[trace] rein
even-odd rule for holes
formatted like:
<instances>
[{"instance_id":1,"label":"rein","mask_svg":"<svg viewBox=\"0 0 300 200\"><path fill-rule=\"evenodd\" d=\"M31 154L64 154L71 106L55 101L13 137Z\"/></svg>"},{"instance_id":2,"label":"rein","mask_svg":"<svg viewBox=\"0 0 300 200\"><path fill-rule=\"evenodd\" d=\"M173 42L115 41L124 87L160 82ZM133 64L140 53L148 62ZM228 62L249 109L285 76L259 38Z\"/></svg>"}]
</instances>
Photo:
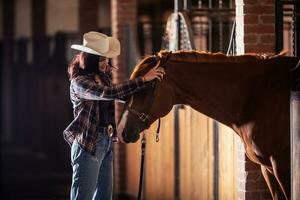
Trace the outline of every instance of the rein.
<instances>
[{"instance_id":1,"label":"rein","mask_svg":"<svg viewBox=\"0 0 300 200\"><path fill-rule=\"evenodd\" d=\"M143 179L144 169L144 161L146 149L146 136L145 131L143 131L143 135L141 141L141 165L140 172L139 185L138 200L142 199L141 198L142 190ZM141 122L146 123L146 128L149 128L151 124L149 123L151 122L150 119L151 117L149 113L147 114L143 112L140 112L133 108L129 105L127 108L128 111L137 117ZM162 119L158 118L158 126L156 132L156 142L159 142L159 135L161 120ZM165 68L166 64L170 57L172 52L170 51L167 55L160 67ZM154 94L155 93L158 83L157 79L156 81L154 81L152 86L154 90ZM155 54L154 56L157 62L158 62L162 59L159 55ZM149 108L149 112L150 110L156 95L153 95L151 106Z\"/></svg>"}]
</instances>

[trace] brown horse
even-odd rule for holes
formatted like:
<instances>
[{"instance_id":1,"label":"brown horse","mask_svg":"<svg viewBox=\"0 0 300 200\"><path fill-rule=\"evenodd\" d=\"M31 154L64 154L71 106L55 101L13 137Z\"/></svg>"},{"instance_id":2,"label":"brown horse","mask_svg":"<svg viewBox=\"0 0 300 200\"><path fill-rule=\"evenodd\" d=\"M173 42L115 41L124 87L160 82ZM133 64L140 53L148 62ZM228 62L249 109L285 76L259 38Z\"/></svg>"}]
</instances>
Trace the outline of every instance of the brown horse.
<instances>
[{"instance_id":1,"label":"brown horse","mask_svg":"<svg viewBox=\"0 0 300 200\"><path fill-rule=\"evenodd\" d=\"M175 104L184 104L189 105L196 110L232 128L241 138L246 149L246 153L250 160L260 165L262 173L267 183L273 199L290 199L290 120L290 106L289 102L290 88L290 70L297 65L298 59L281 55L277 55L272 57L255 55L229 56L219 53L214 54L192 51L178 51L169 55L167 51L160 51L157 56L148 56L136 66L131 78L143 75L157 63L158 57L166 72L164 79L145 90L130 97L126 104L118 126L119 133L125 143L136 142L139 138L139 133L146 129L156 120L168 114Z\"/></svg>"}]
</instances>

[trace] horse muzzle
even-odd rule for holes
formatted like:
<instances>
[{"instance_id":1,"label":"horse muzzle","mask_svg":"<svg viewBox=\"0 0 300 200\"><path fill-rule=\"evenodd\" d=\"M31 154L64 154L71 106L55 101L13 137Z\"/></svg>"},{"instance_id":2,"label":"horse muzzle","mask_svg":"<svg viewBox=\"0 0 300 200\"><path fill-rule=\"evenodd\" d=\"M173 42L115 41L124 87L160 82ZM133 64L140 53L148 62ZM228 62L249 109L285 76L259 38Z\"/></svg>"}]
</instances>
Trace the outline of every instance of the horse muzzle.
<instances>
[{"instance_id":1,"label":"horse muzzle","mask_svg":"<svg viewBox=\"0 0 300 200\"><path fill-rule=\"evenodd\" d=\"M119 140L124 143L134 143L138 141L139 137L140 129L133 119L128 115L128 111L127 111L125 112L124 112L122 117L119 123L118 122L117 131Z\"/></svg>"}]
</instances>

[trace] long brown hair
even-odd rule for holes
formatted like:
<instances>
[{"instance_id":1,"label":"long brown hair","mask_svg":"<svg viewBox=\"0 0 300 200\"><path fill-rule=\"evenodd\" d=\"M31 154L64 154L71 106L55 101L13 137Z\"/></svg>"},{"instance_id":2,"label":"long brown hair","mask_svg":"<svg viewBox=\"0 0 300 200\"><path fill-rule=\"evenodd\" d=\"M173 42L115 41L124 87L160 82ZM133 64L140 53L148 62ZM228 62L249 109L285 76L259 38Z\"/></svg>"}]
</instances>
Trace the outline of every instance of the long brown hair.
<instances>
[{"instance_id":1,"label":"long brown hair","mask_svg":"<svg viewBox=\"0 0 300 200\"><path fill-rule=\"evenodd\" d=\"M93 73L97 73L99 71L98 69L98 65L100 56L83 52L78 53L80 54L75 55L71 61L68 66L68 70L69 78L70 80L80 75L85 75Z\"/></svg>"}]
</instances>

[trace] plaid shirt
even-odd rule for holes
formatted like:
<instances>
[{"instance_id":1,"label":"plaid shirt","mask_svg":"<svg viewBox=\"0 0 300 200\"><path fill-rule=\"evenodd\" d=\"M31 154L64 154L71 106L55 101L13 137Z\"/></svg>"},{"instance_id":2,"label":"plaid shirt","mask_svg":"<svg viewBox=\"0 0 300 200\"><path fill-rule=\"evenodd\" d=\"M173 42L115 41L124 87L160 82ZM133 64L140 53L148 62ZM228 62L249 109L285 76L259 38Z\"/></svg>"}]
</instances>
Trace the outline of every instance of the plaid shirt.
<instances>
[{"instance_id":1,"label":"plaid shirt","mask_svg":"<svg viewBox=\"0 0 300 200\"><path fill-rule=\"evenodd\" d=\"M83 149L92 154L95 152L95 147L97 140L100 135L98 130L97 130L101 115L99 118L99 104L101 100L107 100L112 102L108 107L109 119L113 124L115 131L114 106L114 100L120 98L130 95L141 90L147 86L141 78L137 78L133 80L129 80L121 84L112 85L108 86L101 83L97 83L94 78L94 75L90 74L91 75L85 75L79 76L71 80L70 89L70 96L73 106L73 111L74 119L64 131L64 138L68 143L71 146L75 138Z\"/></svg>"}]
</instances>

